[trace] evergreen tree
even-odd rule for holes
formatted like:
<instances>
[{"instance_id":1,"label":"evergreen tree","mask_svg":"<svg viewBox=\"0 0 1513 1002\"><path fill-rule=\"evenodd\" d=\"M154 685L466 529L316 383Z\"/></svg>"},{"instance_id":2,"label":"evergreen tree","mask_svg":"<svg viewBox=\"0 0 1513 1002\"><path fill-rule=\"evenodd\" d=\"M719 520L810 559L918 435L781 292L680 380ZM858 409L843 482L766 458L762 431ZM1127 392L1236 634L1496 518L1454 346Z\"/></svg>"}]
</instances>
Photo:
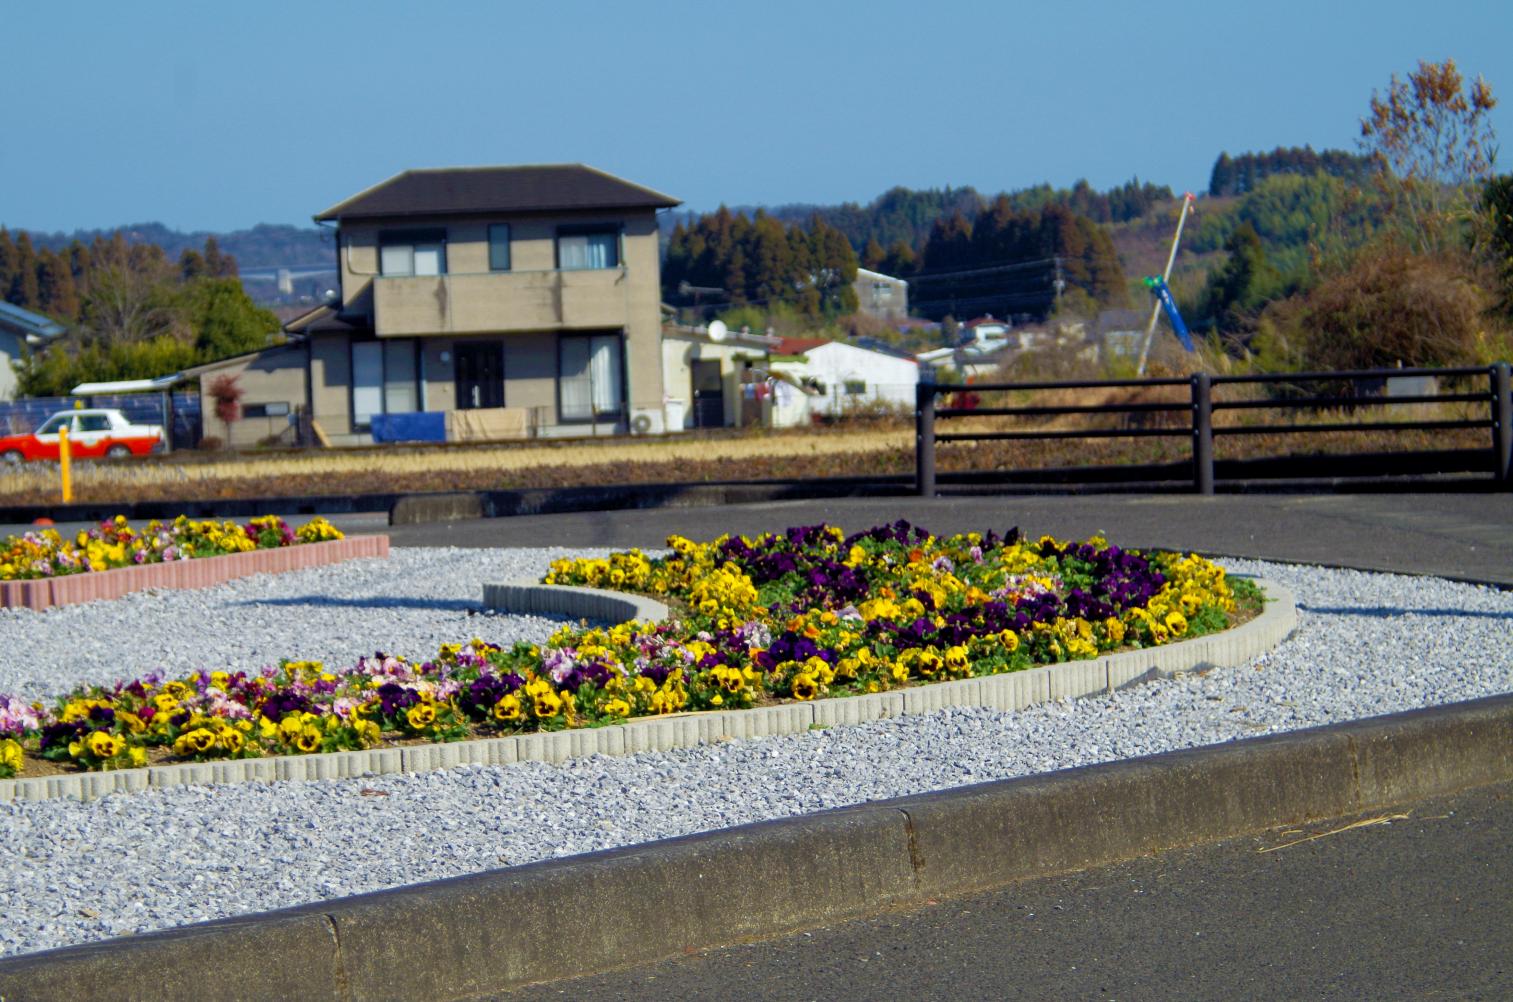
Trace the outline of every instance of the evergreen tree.
<instances>
[{"instance_id":1,"label":"evergreen tree","mask_svg":"<svg viewBox=\"0 0 1513 1002\"><path fill-rule=\"evenodd\" d=\"M18 251L8 231L4 226L0 226L0 300L9 301L10 288L18 267Z\"/></svg>"},{"instance_id":2,"label":"evergreen tree","mask_svg":"<svg viewBox=\"0 0 1513 1002\"><path fill-rule=\"evenodd\" d=\"M861 258L862 267L874 271L880 271L886 259L886 253L875 237L869 237Z\"/></svg>"},{"instance_id":3,"label":"evergreen tree","mask_svg":"<svg viewBox=\"0 0 1513 1002\"><path fill-rule=\"evenodd\" d=\"M37 275L38 259L28 232L22 231L16 241L16 262L9 290L6 298L14 304L27 309L39 309L40 294Z\"/></svg>"},{"instance_id":4,"label":"evergreen tree","mask_svg":"<svg viewBox=\"0 0 1513 1002\"><path fill-rule=\"evenodd\" d=\"M37 271L39 293L38 302L41 310L52 317L68 322L77 321L80 305L72 273L67 263L51 250L43 250L39 256Z\"/></svg>"},{"instance_id":5,"label":"evergreen tree","mask_svg":"<svg viewBox=\"0 0 1513 1002\"><path fill-rule=\"evenodd\" d=\"M237 277L238 273L237 263L234 257L221 251L219 244L214 235L206 238L204 249L204 259L206 268L209 275L216 278Z\"/></svg>"},{"instance_id":6,"label":"evergreen tree","mask_svg":"<svg viewBox=\"0 0 1513 1002\"><path fill-rule=\"evenodd\" d=\"M191 281L211 275L206 259L203 255L191 248L186 248L181 254L179 260L179 268L181 277L186 281Z\"/></svg>"}]
</instances>

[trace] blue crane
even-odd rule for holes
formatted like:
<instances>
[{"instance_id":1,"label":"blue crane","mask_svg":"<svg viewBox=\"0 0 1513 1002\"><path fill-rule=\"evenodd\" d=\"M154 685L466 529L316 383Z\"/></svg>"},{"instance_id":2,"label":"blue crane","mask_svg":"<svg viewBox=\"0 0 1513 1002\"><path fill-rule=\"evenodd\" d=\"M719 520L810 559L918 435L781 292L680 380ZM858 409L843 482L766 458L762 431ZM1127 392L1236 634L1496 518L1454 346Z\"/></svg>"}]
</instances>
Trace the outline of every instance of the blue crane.
<instances>
[{"instance_id":1,"label":"blue crane","mask_svg":"<svg viewBox=\"0 0 1513 1002\"><path fill-rule=\"evenodd\" d=\"M1165 312L1176 335L1188 352L1195 352L1195 345L1183 318L1164 278L1157 276L1149 276L1144 279L1144 283L1156 298L1159 305Z\"/></svg>"}]
</instances>

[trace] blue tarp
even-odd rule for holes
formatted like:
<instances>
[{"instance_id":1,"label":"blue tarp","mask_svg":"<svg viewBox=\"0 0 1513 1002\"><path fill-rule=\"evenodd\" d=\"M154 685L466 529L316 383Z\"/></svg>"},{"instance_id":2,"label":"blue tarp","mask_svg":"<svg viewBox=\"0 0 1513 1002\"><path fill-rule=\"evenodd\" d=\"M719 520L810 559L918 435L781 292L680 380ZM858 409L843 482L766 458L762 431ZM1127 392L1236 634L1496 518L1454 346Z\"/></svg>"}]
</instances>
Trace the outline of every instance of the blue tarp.
<instances>
[{"instance_id":1,"label":"blue tarp","mask_svg":"<svg viewBox=\"0 0 1513 1002\"><path fill-rule=\"evenodd\" d=\"M374 443L410 441L444 442L446 438L445 412L416 412L376 415L371 418L371 432Z\"/></svg>"}]
</instances>

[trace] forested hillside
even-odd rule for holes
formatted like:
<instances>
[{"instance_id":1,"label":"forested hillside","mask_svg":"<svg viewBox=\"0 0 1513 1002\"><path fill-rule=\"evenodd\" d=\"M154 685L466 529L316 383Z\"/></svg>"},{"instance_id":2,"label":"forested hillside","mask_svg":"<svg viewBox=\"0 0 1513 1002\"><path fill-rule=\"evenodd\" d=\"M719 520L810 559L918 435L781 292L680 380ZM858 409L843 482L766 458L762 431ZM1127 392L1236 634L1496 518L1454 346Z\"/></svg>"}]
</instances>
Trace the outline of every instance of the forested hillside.
<instances>
[{"instance_id":1,"label":"forested hillside","mask_svg":"<svg viewBox=\"0 0 1513 1002\"><path fill-rule=\"evenodd\" d=\"M75 242L88 246L98 238L110 241L117 232L131 245L156 245L171 259L177 259L185 250L197 250L213 238L224 252L234 256L243 268L285 266L302 267L327 265L335 267L335 249L329 233L314 227L298 227L287 225L259 224L249 229L222 233L176 231L156 222L138 223L111 229L79 230L68 234L31 231L29 235L34 246L60 252Z\"/></svg>"}]
</instances>

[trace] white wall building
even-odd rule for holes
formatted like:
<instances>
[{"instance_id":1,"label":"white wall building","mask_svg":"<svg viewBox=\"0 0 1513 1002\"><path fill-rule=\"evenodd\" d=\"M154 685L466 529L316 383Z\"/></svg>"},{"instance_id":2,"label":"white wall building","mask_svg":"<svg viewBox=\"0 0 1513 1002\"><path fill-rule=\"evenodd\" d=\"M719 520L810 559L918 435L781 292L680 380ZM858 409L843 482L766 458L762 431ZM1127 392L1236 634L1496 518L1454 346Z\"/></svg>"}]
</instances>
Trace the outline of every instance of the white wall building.
<instances>
[{"instance_id":1,"label":"white wall building","mask_svg":"<svg viewBox=\"0 0 1513 1002\"><path fill-rule=\"evenodd\" d=\"M783 343L773 349L770 369L785 373L815 393L784 393L774 402L773 425L779 426L803 424L811 413L839 415L853 408L880 402L913 411L920 367L913 358L855 346L837 341L809 341L785 338Z\"/></svg>"}]
</instances>

